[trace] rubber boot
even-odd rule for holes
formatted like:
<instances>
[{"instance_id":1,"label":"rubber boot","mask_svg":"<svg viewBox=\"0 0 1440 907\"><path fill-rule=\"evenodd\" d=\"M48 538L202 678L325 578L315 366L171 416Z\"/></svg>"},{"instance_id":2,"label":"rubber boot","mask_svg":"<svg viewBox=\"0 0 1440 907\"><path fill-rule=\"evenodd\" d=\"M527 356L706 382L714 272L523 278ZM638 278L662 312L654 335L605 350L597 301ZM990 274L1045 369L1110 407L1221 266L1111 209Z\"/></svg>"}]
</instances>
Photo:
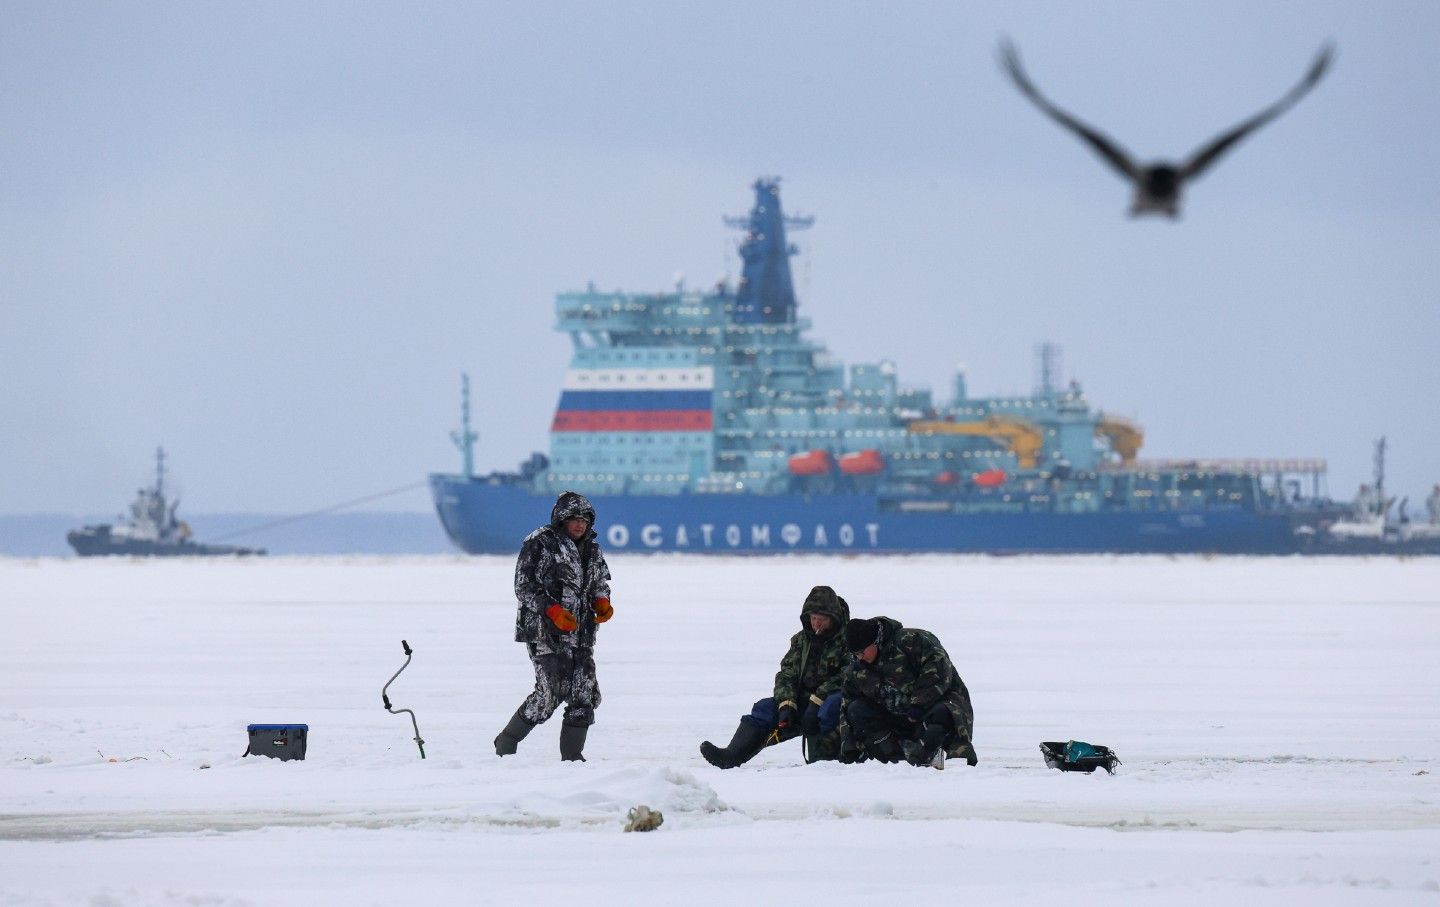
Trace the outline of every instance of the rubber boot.
<instances>
[{"instance_id":1,"label":"rubber boot","mask_svg":"<svg viewBox=\"0 0 1440 907\"><path fill-rule=\"evenodd\" d=\"M524 717L522 705L510 719L506 726L494 740L496 754L501 757L513 754L517 751L518 745L536 726Z\"/></svg>"},{"instance_id":2,"label":"rubber boot","mask_svg":"<svg viewBox=\"0 0 1440 907\"><path fill-rule=\"evenodd\" d=\"M943 743L947 733L947 727L938 723L925 724L922 732L916 739L906 741L902 744L907 762L918 767L927 766L937 769L943 770L945 757Z\"/></svg>"},{"instance_id":3,"label":"rubber boot","mask_svg":"<svg viewBox=\"0 0 1440 907\"><path fill-rule=\"evenodd\" d=\"M766 744L769 734L767 730L753 722L742 719L729 745L722 749L707 740L700 745L700 753L705 760L720 769L730 769L743 764L755 756Z\"/></svg>"},{"instance_id":4,"label":"rubber boot","mask_svg":"<svg viewBox=\"0 0 1440 907\"><path fill-rule=\"evenodd\" d=\"M802 738L802 754L804 763L808 765L821 759L817 754L817 748L820 744L821 739L819 735L815 735L805 734Z\"/></svg>"},{"instance_id":5,"label":"rubber boot","mask_svg":"<svg viewBox=\"0 0 1440 907\"><path fill-rule=\"evenodd\" d=\"M904 750L892 731L882 730L871 734L865 743L866 754L882 763L899 763L904 757Z\"/></svg>"},{"instance_id":6,"label":"rubber boot","mask_svg":"<svg viewBox=\"0 0 1440 907\"><path fill-rule=\"evenodd\" d=\"M971 741L967 739L958 749L957 756L964 758L968 766L975 767L978 763L978 757Z\"/></svg>"},{"instance_id":7,"label":"rubber boot","mask_svg":"<svg viewBox=\"0 0 1440 907\"><path fill-rule=\"evenodd\" d=\"M560 752L562 761L586 761L582 753L588 731L589 725L580 724L562 723L559 742Z\"/></svg>"}]
</instances>

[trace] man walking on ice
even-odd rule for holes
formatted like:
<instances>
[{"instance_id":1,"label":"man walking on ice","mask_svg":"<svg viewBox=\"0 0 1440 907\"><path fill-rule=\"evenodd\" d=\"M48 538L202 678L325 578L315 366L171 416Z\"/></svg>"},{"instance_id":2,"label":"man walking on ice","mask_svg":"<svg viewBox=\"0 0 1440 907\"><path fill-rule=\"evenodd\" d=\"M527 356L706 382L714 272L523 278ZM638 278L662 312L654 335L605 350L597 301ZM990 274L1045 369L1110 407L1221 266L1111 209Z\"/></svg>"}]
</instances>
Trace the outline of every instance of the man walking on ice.
<instances>
[{"instance_id":1,"label":"man walking on ice","mask_svg":"<svg viewBox=\"0 0 1440 907\"><path fill-rule=\"evenodd\" d=\"M596 514L586 497L567 490L556 499L549 523L526 536L517 560L514 587L518 605L514 640L525 644L536 675L535 687L494 741L497 756L514 755L520 742L539 724L549 719L561 702L565 703L559 742L562 761L584 761L583 746L601 699L593 653L598 626L611 618L610 573L594 531Z\"/></svg>"}]
</instances>

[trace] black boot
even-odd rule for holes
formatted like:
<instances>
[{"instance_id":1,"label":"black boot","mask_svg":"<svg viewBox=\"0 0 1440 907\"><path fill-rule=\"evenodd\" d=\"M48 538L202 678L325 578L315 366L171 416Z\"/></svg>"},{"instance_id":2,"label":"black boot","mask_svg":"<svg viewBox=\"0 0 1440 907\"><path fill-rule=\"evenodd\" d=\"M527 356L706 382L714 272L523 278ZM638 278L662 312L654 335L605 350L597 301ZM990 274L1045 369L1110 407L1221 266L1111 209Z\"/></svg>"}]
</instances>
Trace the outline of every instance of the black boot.
<instances>
[{"instance_id":1,"label":"black boot","mask_svg":"<svg viewBox=\"0 0 1440 907\"><path fill-rule=\"evenodd\" d=\"M924 725L921 734L913 740L904 741L902 745L907 763L918 767L927 766L943 770L945 754L942 746L949 730L944 725L937 722Z\"/></svg>"},{"instance_id":2,"label":"black boot","mask_svg":"<svg viewBox=\"0 0 1440 907\"><path fill-rule=\"evenodd\" d=\"M868 756L882 763L897 763L905 757L901 744L892 731L888 730L880 730L869 735L865 741L865 750Z\"/></svg>"},{"instance_id":3,"label":"black boot","mask_svg":"<svg viewBox=\"0 0 1440 907\"><path fill-rule=\"evenodd\" d=\"M495 749L497 756L511 755L517 751L518 745L536 726L524 717L522 705L513 715L506 726L494 740Z\"/></svg>"},{"instance_id":4,"label":"black boot","mask_svg":"<svg viewBox=\"0 0 1440 907\"><path fill-rule=\"evenodd\" d=\"M750 760L765 746L769 735L768 731L755 723L742 719L729 745L722 749L707 740L700 745L700 752L707 762L721 769L728 769L736 767Z\"/></svg>"},{"instance_id":5,"label":"black boot","mask_svg":"<svg viewBox=\"0 0 1440 907\"><path fill-rule=\"evenodd\" d=\"M968 766L975 767L978 763L978 757L971 741L967 739L957 748L956 757L964 758Z\"/></svg>"},{"instance_id":6,"label":"black boot","mask_svg":"<svg viewBox=\"0 0 1440 907\"><path fill-rule=\"evenodd\" d=\"M589 724L572 724L567 722L562 724L559 743L561 757L562 761L586 761L582 753L588 731Z\"/></svg>"}]
</instances>

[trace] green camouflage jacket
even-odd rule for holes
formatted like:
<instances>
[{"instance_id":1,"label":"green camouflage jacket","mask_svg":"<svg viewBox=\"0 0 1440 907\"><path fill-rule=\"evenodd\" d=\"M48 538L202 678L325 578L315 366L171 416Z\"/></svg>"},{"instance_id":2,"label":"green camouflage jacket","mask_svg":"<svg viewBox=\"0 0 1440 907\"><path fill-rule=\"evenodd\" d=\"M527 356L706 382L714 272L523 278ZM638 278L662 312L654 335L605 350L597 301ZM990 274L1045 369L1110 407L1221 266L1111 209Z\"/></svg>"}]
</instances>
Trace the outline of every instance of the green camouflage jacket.
<instances>
[{"instance_id":1,"label":"green camouflage jacket","mask_svg":"<svg viewBox=\"0 0 1440 907\"><path fill-rule=\"evenodd\" d=\"M840 689L842 674L851 657L845 646L844 629L849 617L849 605L828 586L815 586L807 596L800 615L802 630L792 636L788 650L782 660L775 678L774 695L778 707L793 702L798 713L803 713L811 695L821 700ZM835 624L825 636L818 636L811 631L808 617L816 612L829 616Z\"/></svg>"},{"instance_id":2,"label":"green camouflage jacket","mask_svg":"<svg viewBox=\"0 0 1440 907\"><path fill-rule=\"evenodd\" d=\"M880 630L878 639L879 651L873 665L852 657L843 676L843 690L846 703L860 699L869 700L895 717L920 716L938 703L943 703L953 717L955 730L946 740L947 750L970 738L973 728L973 712L968 691L939 640L929 631L904 627L894 619L879 616ZM842 727L848 731L848 722L842 722Z\"/></svg>"}]
</instances>

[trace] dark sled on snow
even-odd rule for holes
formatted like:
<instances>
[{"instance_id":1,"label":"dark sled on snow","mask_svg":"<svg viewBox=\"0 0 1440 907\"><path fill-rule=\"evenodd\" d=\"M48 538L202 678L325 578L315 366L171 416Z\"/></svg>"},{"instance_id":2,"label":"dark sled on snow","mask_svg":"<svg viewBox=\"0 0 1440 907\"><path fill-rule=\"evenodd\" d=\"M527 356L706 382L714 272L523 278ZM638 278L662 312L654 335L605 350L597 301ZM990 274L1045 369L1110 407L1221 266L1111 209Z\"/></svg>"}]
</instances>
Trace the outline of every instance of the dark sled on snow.
<instances>
[{"instance_id":1,"label":"dark sled on snow","mask_svg":"<svg viewBox=\"0 0 1440 907\"><path fill-rule=\"evenodd\" d=\"M1122 763L1108 747L1073 740L1065 742L1042 742L1039 746L1047 767L1069 772L1093 773L1097 768L1104 768L1108 773L1114 775L1116 766Z\"/></svg>"}]
</instances>

